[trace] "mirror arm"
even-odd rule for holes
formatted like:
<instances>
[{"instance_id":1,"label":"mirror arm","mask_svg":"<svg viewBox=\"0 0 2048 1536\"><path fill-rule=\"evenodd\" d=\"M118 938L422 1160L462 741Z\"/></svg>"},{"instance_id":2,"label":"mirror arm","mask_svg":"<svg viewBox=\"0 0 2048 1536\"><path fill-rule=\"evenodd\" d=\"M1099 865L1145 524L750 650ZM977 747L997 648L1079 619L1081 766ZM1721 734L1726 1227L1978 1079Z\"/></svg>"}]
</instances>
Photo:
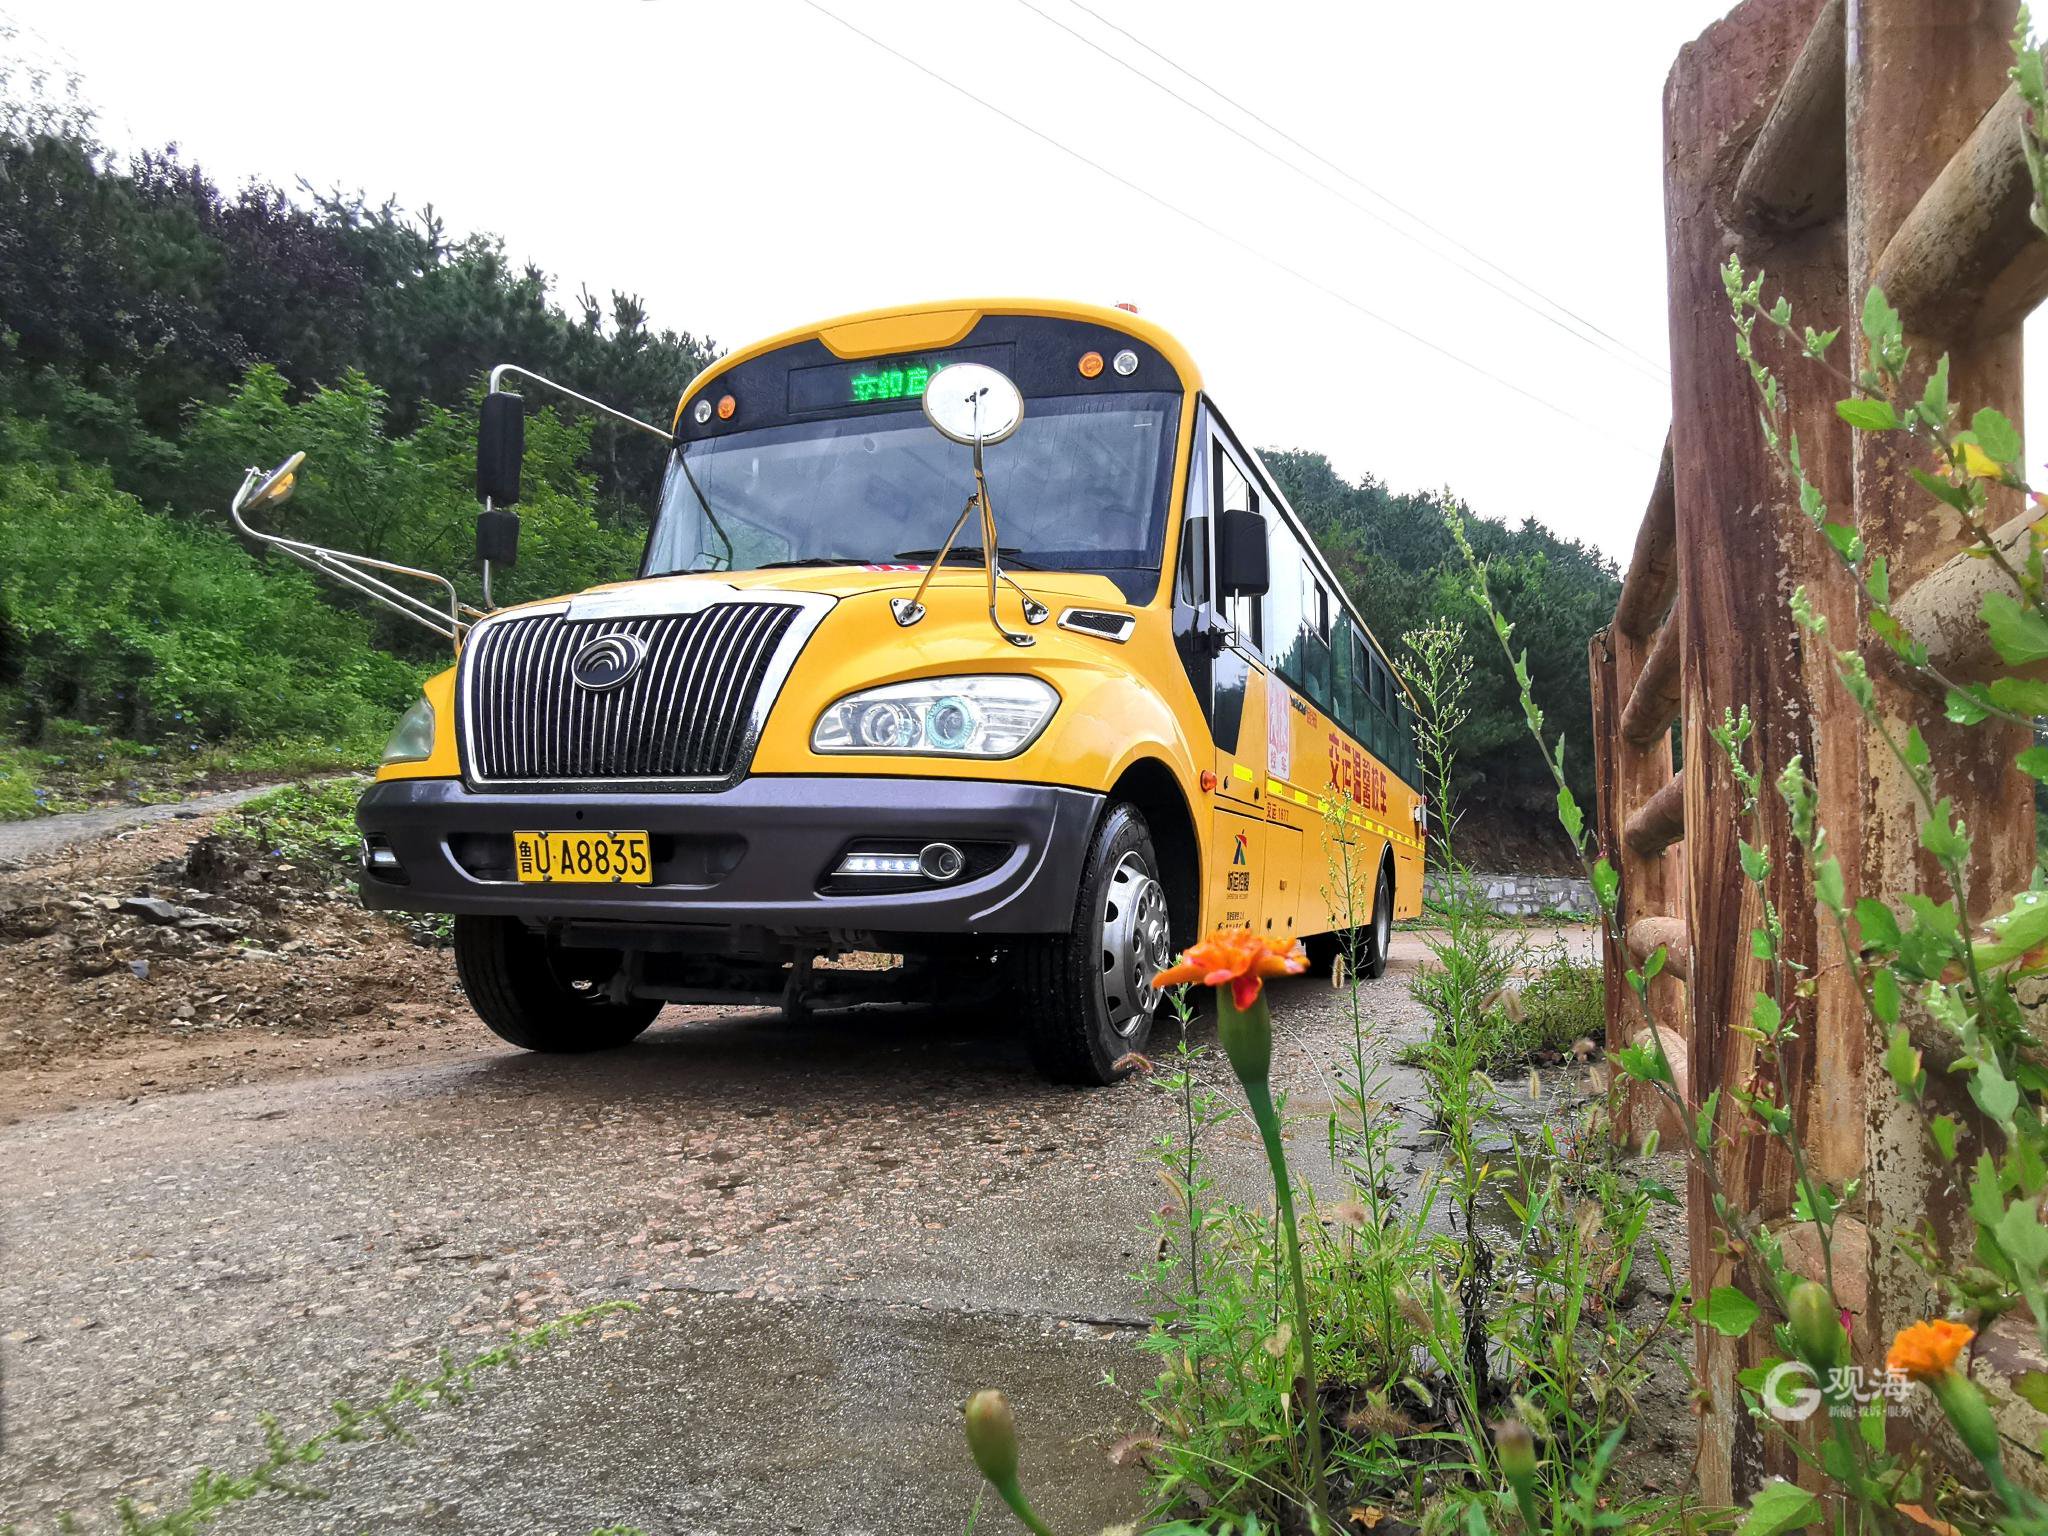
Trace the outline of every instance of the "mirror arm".
<instances>
[{"instance_id":1,"label":"mirror arm","mask_svg":"<svg viewBox=\"0 0 2048 1536\"><path fill-rule=\"evenodd\" d=\"M451 581L437 573L401 565L264 532L251 526L242 516L244 503L263 472L253 466L230 504L230 518L237 530L255 541L276 547L296 562L366 596L458 646L467 627L462 615L465 610ZM372 574L374 570L436 584L448 594L446 611Z\"/></svg>"},{"instance_id":2,"label":"mirror arm","mask_svg":"<svg viewBox=\"0 0 2048 1536\"><path fill-rule=\"evenodd\" d=\"M515 374L660 439L673 447L676 435L543 376L513 364L501 363L494 368L489 376L488 394L499 394L502 378L508 374Z\"/></svg>"}]
</instances>

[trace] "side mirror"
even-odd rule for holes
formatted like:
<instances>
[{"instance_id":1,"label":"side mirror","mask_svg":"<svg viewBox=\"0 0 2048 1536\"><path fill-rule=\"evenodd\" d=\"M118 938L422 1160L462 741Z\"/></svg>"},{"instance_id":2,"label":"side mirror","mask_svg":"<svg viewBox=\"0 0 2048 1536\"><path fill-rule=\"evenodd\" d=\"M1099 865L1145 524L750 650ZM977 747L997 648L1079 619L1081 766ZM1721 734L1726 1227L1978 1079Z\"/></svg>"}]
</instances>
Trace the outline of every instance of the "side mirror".
<instances>
[{"instance_id":1,"label":"side mirror","mask_svg":"<svg viewBox=\"0 0 2048 1536\"><path fill-rule=\"evenodd\" d=\"M291 497L295 489L296 473L307 455L302 451L293 454L261 480L241 501L239 510L252 510L280 505Z\"/></svg>"},{"instance_id":2,"label":"side mirror","mask_svg":"<svg viewBox=\"0 0 2048 1536\"><path fill-rule=\"evenodd\" d=\"M502 510L487 510L478 514L476 548L477 558L495 567L508 568L516 564L521 524L518 513Z\"/></svg>"},{"instance_id":3,"label":"side mirror","mask_svg":"<svg viewBox=\"0 0 2048 1536\"><path fill-rule=\"evenodd\" d=\"M1221 512L1217 525L1218 592L1226 596L1257 596L1266 594L1270 585L1270 560L1265 521L1257 514L1248 510L1234 509Z\"/></svg>"},{"instance_id":4,"label":"side mirror","mask_svg":"<svg viewBox=\"0 0 2048 1536\"><path fill-rule=\"evenodd\" d=\"M524 422L523 398L518 394L503 392L485 395L479 425L477 465L477 495L492 507L510 507L519 501L524 445Z\"/></svg>"}]
</instances>

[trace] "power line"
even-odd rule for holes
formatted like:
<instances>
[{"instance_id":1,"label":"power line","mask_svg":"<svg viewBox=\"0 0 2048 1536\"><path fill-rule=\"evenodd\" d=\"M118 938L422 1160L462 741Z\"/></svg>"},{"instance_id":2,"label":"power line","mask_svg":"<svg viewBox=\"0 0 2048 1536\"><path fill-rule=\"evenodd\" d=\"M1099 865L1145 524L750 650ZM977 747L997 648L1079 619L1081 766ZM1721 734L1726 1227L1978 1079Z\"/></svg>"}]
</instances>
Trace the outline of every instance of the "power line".
<instances>
[{"instance_id":1,"label":"power line","mask_svg":"<svg viewBox=\"0 0 2048 1536\"><path fill-rule=\"evenodd\" d=\"M1668 377L1668 370L1626 342L1613 335L1560 301L1550 296L1513 272L1505 268L1379 190L1339 163L1331 159L1242 103L1234 96L1216 87L1131 31L1079 0L1067 1L1102 25L1124 37L1218 99L1229 103L1237 111L1290 145L1300 150L1365 192L1373 198L1441 240L1573 320L1577 324L1655 370L1658 377ZM1123 60L1042 12L1036 12L1052 25L1059 26L1132 72L1185 103L1268 155L1273 152L1193 103L1189 102L1159 82L1137 70ZM1392 224L1387 226L1420 245L1413 235ZM1028 0L1017 0L1028 8L1037 11L1036 6L1028 4ZM1282 159L1281 164L1288 164L1300 174L1306 174ZM1452 263L1469 274L1471 270L1457 263ZM1554 323L1559 323L1553 317L1545 316Z\"/></svg>"},{"instance_id":2,"label":"power line","mask_svg":"<svg viewBox=\"0 0 2048 1536\"><path fill-rule=\"evenodd\" d=\"M1451 266L1573 338L1659 381L1667 376L1665 371L1625 346L1607 346L1571 326L1485 274L1435 248L1335 186L1313 174L1204 107L1041 8L1031 0L1015 0L1018 5L1201 116L1257 151L1431 256Z\"/></svg>"},{"instance_id":3,"label":"power line","mask_svg":"<svg viewBox=\"0 0 2048 1536\"><path fill-rule=\"evenodd\" d=\"M1611 435L1610 427L1585 419L1505 377L1471 361L1366 306L1355 299L1176 204L980 96L827 8L818 0L803 0L804 4L894 58L1082 164L1198 228L1267 263L1326 296L1465 369L1561 417L1606 438Z\"/></svg>"}]
</instances>

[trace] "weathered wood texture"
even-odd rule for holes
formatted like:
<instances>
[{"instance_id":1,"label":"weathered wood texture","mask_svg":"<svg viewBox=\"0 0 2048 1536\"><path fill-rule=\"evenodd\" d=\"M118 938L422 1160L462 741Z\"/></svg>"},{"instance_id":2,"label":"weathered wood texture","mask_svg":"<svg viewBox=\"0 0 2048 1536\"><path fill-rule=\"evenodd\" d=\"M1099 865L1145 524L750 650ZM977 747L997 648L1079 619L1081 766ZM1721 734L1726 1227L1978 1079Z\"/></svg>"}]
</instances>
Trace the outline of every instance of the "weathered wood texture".
<instances>
[{"instance_id":1,"label":"weathered wood texture","mask_svg":"<svg viewBox=\"0 0 2048 1536\"><path fill-rule=\"evenodd\" d=\"M1621 721L1622 737L1630 744L1642 748L1660 733L1667 732L1678 717L1683 646L1683 627L1667 620L1649 644L1639 675L1628 694Z\"/></svg>"},{"instance_id":2,"label":"weathered wood texture","mask_svg":"<svg viewBox=\"0 0 2048 1536\"><path fill-rule=\"evenodd\" d=\"M1692 1093L1750 1082L1757 1064L1753 1042L1731 1029L1769 979L1751 953L1749 931L1760 919L1755 893L1741 872L1738 844L1744 836L1777 849L1792 846L1782 803L1768 795L1745 827L1729 765L1709 735L1727 711L1748 707L1756 724L1749 760L1769 784L1794 755L1810 758L1813 744L1801 667L1801 639L1783 598L1787 542L1810 537L1762 446L1752 383L1733 350L1728 306L1718 269L1744 237L1732 221L1731 168L1762 130L1822 8L1818 0L1751 0L1681 51L1665 89L1667 247L1674 416L1672 434L1679 592L1672 618L1682 637L1687 883L1683 910L1690 939L1687 1042ZM1768 1474L1796 1471L1787 1448L1765 1439L1742 1409L1734 1374L1763 1358L1763 1337L1731 1342L1698 1328L1701 1383L1712 1403L1702 1418L1704 1492L1710 1500L1730 1499ZM1773 284L1803 316L1838 318L1846 308L1840 225L1835 221L1774 245L1769 263ZM1761 1135L1739 1133L1739 1118L1725 1100L1714 1156L1721 1187L1737 1207L1770 1212L1791 1185L1788 1154ZM1785 916L1788 958L1809 966L1816 956L1816 926L1794 861L1776 859L1765 892ZM1696 1292L1730 1278L1705 1177L1695 1172L1690 1193L1691 1258ZM1802 1039L1782 1059L1780 1091L1796 1106L1811 1098L1810 1046ZM1814 455L1833 436L1824 399L1796 423Z\"/></svg>"},{"instance_id":3,"label":"weathered wood texture","mask_svg":"<svg viewBox=\"0 0 2048 1536\"><path fill-rule=\"evenodd\" d=\"M1853 292L1888 270L1913 302L1902 311L1918 368L1951 354L1951 398L2020 416L2021 350L2017 329L1986 333L1984 304L1999 287L2012 238L2011 181L1990 164L2007 130L1993 111L2004 91L2015 5L2008 0L1857 0L1849 15L1847 227ZM1988 725L1969 731L1946 724L1924 695L1874 668L1880 714L1893 732L1917 722L1926 737L1941 783L1974 836L1973 916L1999 894L2024 887L2034 852L2031 791L2010 764L2024 738ZM1899 1103L1873 1031L1864 1040L1864 1178L1872 1233L1910 1229L1929 1219L1954 1242L1964 1216L1925 1149L1924 1107ZM1909 480L1918 447L1892 434L1860 434L1853 453L1856 521L1872 553L1888 559L1895 591L1914 591L1963 548L1960 521ZM1850 895L1944 890L1939 871L1919 847L1917 810L1907 780L1880 734L1858 723L1859 839ZM1868 1306L1877 1325L1856 1335L1860 1363L1873 1364L1892 1328L1931 1305L1932 1283L1895 1242L1873 1243ZM1933 1107L1967 1116L1959 1080L1931 1073ZM1991 522L2005 522L2020 509L1995 497ZM1855 350L1845 361L1863 366L1867 348L1851 326ZM1937 227L1938 217L1962 221L1967 232ZM1993 199L1984 209L1966 208L1978 194Z\"/></svg>"},{"instance_id":4,"label":"weathered wood texture","mask_svg":"<svg viewBox=\"0 0 2048 1536\"><path fill-rule=\"evenodd\" d=\"M1646 962L1660 947L1666 951L1665 968L1681 979L1689 977L1690 959L1690 941L1683 920L1677 917L1655 916L1640 918L1628 927L1625 935L1631 956L1639 964Z\"/></svg>"},{"instance_id":5,"label":"weathered wood texture","mask_svg":"<svg viewBox=\"0 0 2048 1536\"><path fill-rule=\"evenodd\" d=\"M1975 843L1971 915L2026 883L2035 856L2031 786L2010 766L2023 732L1945 725L1939 705L1889 670L1873 667L1883 727L1869 725L1839 685L1829 644L1808 642L1790 618L1786 595L1802 586L1837 638L1861 632L1866 598L1806 519L1761 434L1751 381L1734 353L1719 267L1732 252L1770 275L1766 300L1789 299L1797 323L1843 331L1842 364L1866 364L1858 317L1865 288L1880 278L1905 317L1916 377L1949 352L1951 398L2019 417L2019 320L2048 290L2048 251L2029 223L2016 108L2004 85L2015 0L1749 0L1681 52L1665 88L1666 204L1674 427L1613 626L1595 647L1595 716L1601 843L1622 873L1623 952L1609 948L1609 1042L1644 1037L1645 1023L1612 994L1616 972L1666 949L1665 981L1682 985L1683 1015L1657 1022L1668 1049L1683 1049L1688 1103L1716 1089L1768 1089L1793 1110L1811 1167L1821 1178L1865 1180L1869 1227L1849 1225L1835 1252L1837 1293L1858 1313L1858 1363L1876 1368L1893 1330L1931 1305L1931 1286L1900 1245L1867 1237L1933 1222L1960 1237L1964 1217L1927 1162L1922 1109L1900 1105L1831 928L1807 897L1809 874L1773 785L1796 756L1818 784L1819 814L1854 897L1946 888L1919 841L1920 808L1886 741L1916 723ZM1965 529L1908 477L1918 446L1900 434L1849 434L1835 418L1836 378L1783 352L1759 326L1787 392L1806 467L1836 521L1852 522L1889 566L1900 616L1946 670L1970 676L1983 662L1977 608L2003 579L1991 563L1962 557ZM1765 1352L1763 1332L1737 1343L1698 1331L1705 1497L1738 1500L1770 1474L1797 1475L1788 1447L1766 1442L1741 1410L1734 1375ZM1812 1234L1790 1220L1790 1155L1731 1110L1725 1093L1713 1151L1714 1181L1731 1204L1783 1231L1789 1254ZM1764 895L1783 916L1785 958L1807 984L1795 1000L1750 949L1760 902L1739 868L1744 839L1770 852ZM1691 1281L1696 1294L1731 1277L1706 1175L1695 1171L1689 1190ZM1800 1028L1772 1065L1739 1029L1756 992L1785 989ZM1712 729L1745 708L1754 724L1746 761L1768 788L1749 818ZM1991 518L2009 549L2025 536L2017 499L1995 492ZM1671 673L1689 762L1682 776L1669 775ZM1937 1076L1933 1097L1968 1119L1960 1087Z\"/></svg>"},{"instance_id":6,"label":"weathered wood texture","mask_svg":"<svg viewBox=\"0 0 2048 1536\"><path fill-rule=\"evenodd\" d=\"M1615 614L1615 626L1625 635L1639 639L1650 636L1666 614L1676 593L1677 578L1671 450L1668 434L1658 473L1638 535Z\"/></svg>"},{"instance_id":7,"label":"weathered wood texture","mask_svg":"<svg viewBox=\"0 0 2048 1536\"><path fill-rule=\"evenodd\" d=\"M1800 50L1784 86L1743 163L1733 195L1737 216L1748 231L1774 236L1827 222L1842 213L1846 199L1845 86L1844 66L1845 0L1827 0Z\"/></svg>"},{"instance_id":8,"label":"weathered wood texture","mask_svg":"<svg viewBox=\"0 0 2048 1536\"><path fill-rule=\"evenodd\" d=\"M1626 817L1623 827L1623 839L1632 851L1645 857L1654 857L1682 839L1684 834L1684 775L1682 769Z\"/></svg>"},{"instance_id":9,"label":"weathered wood texture","mask_svg":"<svg viewBox=\"0 0 2048 1536\"><path fill-rule=\"evenodd\" d=\"M2022 321L2048 291L2048 248L2030 218L2032 187L2019 146L2025 107L2015 91L2008 88L1982 118L1883 247L1873 276L1914 332L1945 337L1996 336Z\"/></svg>"}]
</instances>

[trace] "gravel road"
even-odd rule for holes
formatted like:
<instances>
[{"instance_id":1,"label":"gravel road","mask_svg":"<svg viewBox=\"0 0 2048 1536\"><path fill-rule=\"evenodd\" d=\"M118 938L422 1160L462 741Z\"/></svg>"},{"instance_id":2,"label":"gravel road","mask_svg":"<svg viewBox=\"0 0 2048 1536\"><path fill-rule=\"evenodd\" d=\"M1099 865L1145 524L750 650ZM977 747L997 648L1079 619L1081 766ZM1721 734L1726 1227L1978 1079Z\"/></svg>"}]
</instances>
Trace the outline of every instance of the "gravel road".
<instances>
[{"instance_id":1,"label":"gravel road","mask_svg":"<svg viewBox=\"0 0 2048 1536\"><path fill-rule=\"evenodd\" d=\"M15 822L0 822L0 870L24 866L70 846L163 820L190 817L231 808L281 787L277 783L269 783L202 795L162 804L109 806Z\"/></svg>"},{"instance_id":2,"label":"gravel road","mask_svg":"<svg viewBox=\"0 0 2048 1536\"><path fill-rule=\"evenodd\" d=\"M874 1012L791 1025L770 1014L662 1023L629 1050L592 1058L540 1058L491 1046L423 1061L45 1113L0 1131L0 1190L10 1229L0 1268L6 1435L0 1446L0 1524L48 1532L67 1506L100 1531L117 1496L161 1506L199 1465L236 1470L259 1457L263 1412L298 1433L318 1426L330 1400L369 1401L401 1374L428 1375L443 1346L464 1358L516 1328L610 1297L640 1299L641 1313L583 1333L415 1424L418 1444L345 1447L304 1479L330 1496L316 1502L267 1499L219 1521L220 1532L584 1533L616 1521L659 1533L938 1532L963 1530L979 1486L960 1443L956 1406L975 1387L1002 1385L1017 1406L1028 1476L1056 1528L1087 1533L1142 1511L1141 1474L1107 1463L1111 1442L1141 1423L1143 1295L1130 1276L1149 1256L1145 1217L1162 1199L1146 1150L1172 1123L1169 1102L1142 1081L1088 1093L1037 1084L1014 1045L944 1012ZM1278 1080L1313 1115L1351 1038L1329 990L1304 980L1278 985ZM1421 947L1404 934L1390 976L1364 990L1390 1044L1420 1030L1407 985ZM1256 1199L1262 1169L1249 1127L1229 1126L1214 1144L1225 1186ZM1323 1137L1318 1119L1295 1142L1312 1167ZM1418 1175L1428 1151L1418 1134L1404 1153Z\"/></svg>"}]
</instances>

